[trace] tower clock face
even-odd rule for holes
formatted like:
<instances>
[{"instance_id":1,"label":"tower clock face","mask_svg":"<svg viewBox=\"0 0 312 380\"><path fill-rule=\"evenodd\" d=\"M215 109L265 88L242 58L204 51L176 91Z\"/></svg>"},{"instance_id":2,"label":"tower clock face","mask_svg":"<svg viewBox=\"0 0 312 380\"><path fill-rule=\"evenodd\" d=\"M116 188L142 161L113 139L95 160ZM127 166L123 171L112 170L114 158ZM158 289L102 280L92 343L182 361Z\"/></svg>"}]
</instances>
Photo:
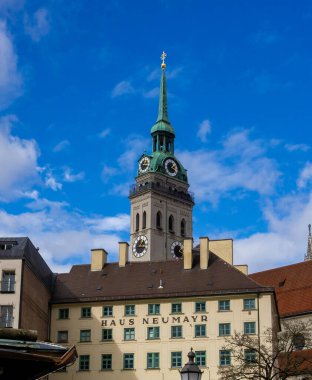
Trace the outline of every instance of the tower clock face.
<instances>
[{"instance_id":1,"label":"tower clock face","mask_svg":"<svg viewBox=\"0 0 312 380\"><path fill-rule=\"evenodd\" d=\"M171 244L171 253L173 257L177 259L181 259L183 256L183 244L181 242L177 241L176 241Z\"/></svg>"},{"instance_id":2,"label":"tower clock face","mask_svg":"<svg viewBox=\"0 0 312 380\"><path fill-rule=\"evenodd\" d=\"M176 176L178 172L178 167L176 162L172 159L167 159L165 162L165 169L168 175L172 176Z\"/></svg>"},{"instance_id":3,"label":"tower clock face","mask_svg":"<svg viewBox=\"0 0 312 380\"><path fill-rule=\"evenodd\" d=\"M150 158L145 156L145 157L142 158L139 162L139 171L140 173L144 173L148 171L150 164Z\"/></svg>"},{"instance_id":4,"label":"tower clock face","mask_svg":"<svg viewBox=\"0 0 312 380\"><path fill-rule=\"evenodd\" d=\"M133 255L137 258L139 258L145 255L147 251L148 244L148 240L146 236L142 235L139 235L135 240L132 247Z\"/></svg>"}]
</instances>

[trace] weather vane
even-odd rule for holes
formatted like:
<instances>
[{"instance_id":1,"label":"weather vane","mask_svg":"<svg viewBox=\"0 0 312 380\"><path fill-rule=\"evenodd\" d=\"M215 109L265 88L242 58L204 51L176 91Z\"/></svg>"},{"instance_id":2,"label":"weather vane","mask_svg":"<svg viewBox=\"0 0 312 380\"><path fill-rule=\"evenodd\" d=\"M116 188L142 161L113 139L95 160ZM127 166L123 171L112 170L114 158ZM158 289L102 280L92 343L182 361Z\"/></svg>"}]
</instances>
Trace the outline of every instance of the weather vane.
<instances>
[{"instance_id":1,"label":"weather vane","mask_svg":"<svg viewBox=\"0 0 312 380\"><path fill-rule=\"evenodd\" d=\"M167 55L163 50L161 57L160 57L162 61L161 68L164 69L166 68L165 60L167 56Z\"/></svg>"}]
</instances>

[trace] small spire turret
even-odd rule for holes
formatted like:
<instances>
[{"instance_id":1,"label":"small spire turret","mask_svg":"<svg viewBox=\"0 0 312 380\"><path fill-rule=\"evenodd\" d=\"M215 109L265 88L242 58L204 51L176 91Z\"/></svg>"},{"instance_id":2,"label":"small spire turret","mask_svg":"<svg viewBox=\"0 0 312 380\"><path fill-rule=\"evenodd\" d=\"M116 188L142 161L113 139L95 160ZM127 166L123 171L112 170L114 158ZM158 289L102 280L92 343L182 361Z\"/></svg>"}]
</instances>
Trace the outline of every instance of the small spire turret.
<instances>
[{"instance_id":1,"label":"small spire turret","mask_svg":"<svg viewBox=\"0 0 312 380\"><path fill-rule=\"evenodd\" d=\"M307 252L304 258L304 261L312 260L312 239L311 228L311 224L309 224L308 227L309 231L308 240Z\"/></svg>"}]
</instances>

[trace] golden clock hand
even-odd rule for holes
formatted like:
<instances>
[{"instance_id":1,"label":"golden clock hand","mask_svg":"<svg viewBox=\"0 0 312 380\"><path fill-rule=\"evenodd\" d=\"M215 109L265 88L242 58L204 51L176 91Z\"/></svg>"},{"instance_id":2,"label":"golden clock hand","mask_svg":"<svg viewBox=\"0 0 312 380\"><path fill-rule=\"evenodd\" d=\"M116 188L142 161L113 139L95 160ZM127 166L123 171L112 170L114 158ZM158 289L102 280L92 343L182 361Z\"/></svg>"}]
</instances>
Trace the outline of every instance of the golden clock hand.
<instances>
[{"instance_id":1,"label":"golden clock hand","mask_svg":"<svg viewBox=\"0 0 312 380\"><path fill-rule=\"evenodd\" d=\"M139 246L140 248L144 248L145 247L145 243L144 240L141 240Z\"/></svg>"}]
</instances>

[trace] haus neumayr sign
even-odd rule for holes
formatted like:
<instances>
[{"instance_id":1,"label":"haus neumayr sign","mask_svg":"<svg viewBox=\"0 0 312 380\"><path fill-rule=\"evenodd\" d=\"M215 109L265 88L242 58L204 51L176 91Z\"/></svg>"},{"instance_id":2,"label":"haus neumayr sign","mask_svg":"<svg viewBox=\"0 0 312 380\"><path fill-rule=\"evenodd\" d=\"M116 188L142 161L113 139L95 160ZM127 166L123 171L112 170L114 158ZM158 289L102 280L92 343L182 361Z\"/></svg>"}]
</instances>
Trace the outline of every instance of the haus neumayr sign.
<instances>
[{"instance_id":1,"label":"haus neumayr sign","mask_svg":"<svg viewBox=\"0 0 312 380\"><path fill-rule=\"evenodd\" d=\"M137 318L121 318L119 319L112 317L104 319L101 322L102 327L126 326L134 326L138 324L145 325L157 325L170 323L171 324L181 324L193 322L194 323L207 322L207 315L193 315L189 316L183 315L174 315L176 316L171 315L166 317L160 316L149 316L141 318L135 317Z\"/></svg>"}]
</instances>

